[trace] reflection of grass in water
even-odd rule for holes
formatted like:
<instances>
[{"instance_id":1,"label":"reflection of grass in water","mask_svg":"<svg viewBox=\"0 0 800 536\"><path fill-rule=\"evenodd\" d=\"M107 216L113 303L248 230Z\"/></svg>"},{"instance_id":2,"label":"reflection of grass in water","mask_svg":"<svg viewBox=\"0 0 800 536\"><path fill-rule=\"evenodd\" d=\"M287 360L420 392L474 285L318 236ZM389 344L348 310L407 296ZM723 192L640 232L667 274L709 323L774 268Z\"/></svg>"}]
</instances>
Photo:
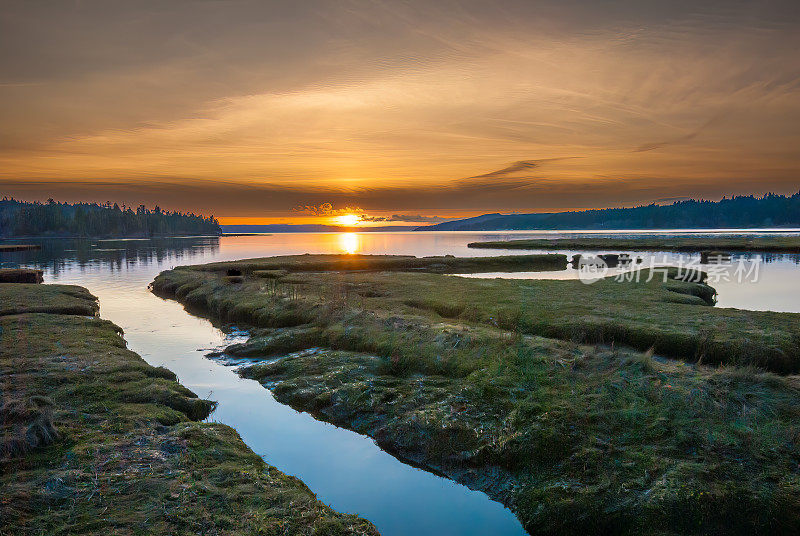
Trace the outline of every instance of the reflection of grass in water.
<instances>
[{"instance_id":1,"label":"reflection of grass in water","mask_svg":"<svg viewBox=\"0 0 800 536\"><path fill-rule=\"evenodd\" d=\"M195 422L208 416L215 403L200 399L176 381L175 374L164 368L151 366L126 348L117 326L92 316L98 305L84 288L66 286L1 284L0 304L12 304L16 313L0 312L0 506L2 534L376 534L370 524L356 517L339 514L320 503L301 482L276 470L247 448L235 431L225 425Z\"/></svg>"},{"instance_id":2,"label":"reflection of grass in water","mask_svg":"<svg viewBox=\"0 0 800 536\"><path fill-rule=\"evenodd\" d=\"M226 353L243 357L281 356L314 346L330 349L283 358L245 368L240 372L269 386L280 401L334 423L374 437L382 447L411 462L483 490L512 507L529 530L537 533L652 534L789 532L799 526L797 446L800 393L796 378L756 371L751 365L795 366L799 315L714 309L706 304L713 290L703 284L680 281L614 282L479 280L400 272L350 273L328 272L278 273L279 259L213 265L213 273L200 268L166 271L154 281L154 289L221 320L242 321L261 327L247 343L230 346ZM741 367L710 368L654 358L654 350L688 360L737 362ZM652 349L643 354L621 348L619 344ZM607 343L597 347L583 345L587 341ZM227 277L228 269L243 274Z\"/></svg>"}]
</instances>

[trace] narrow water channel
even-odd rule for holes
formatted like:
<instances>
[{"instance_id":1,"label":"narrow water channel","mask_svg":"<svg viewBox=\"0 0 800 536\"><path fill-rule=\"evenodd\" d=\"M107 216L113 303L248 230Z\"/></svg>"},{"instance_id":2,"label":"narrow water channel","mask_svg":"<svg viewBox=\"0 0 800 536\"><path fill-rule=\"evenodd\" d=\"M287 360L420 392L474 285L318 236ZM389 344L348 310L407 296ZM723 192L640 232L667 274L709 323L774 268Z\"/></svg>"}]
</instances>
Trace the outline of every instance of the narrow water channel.
<instances>
[{"instance_id":1,"label":"narrow water channel","mask_svg":"<svg viewBox=\"0 0 800 536\"><path fill-rule=\"evenodd\" d=\"M275 401L270 392L257 382L239 378L232 368L220 365L204 357L209 348L234 342L206 321L187 314L178 303L161 300L136 288L122 288L122 281L113 292L100 291L101 315L123 326L131 349L138 352L151 364L164 366L176 372L181 382L199 394L219 401L219 407L211 419L234 427L248 445L269 463L302 480L327 504L340 511L359 514L373 522L384 535L426 534L476 535L481 534L525 534L515 517L501 505L490 500L483 494L404 464L378 448L370 438L321 422ZM131 311L128 304L137 302L137 311Z\"/></svg>"}]
</instances>

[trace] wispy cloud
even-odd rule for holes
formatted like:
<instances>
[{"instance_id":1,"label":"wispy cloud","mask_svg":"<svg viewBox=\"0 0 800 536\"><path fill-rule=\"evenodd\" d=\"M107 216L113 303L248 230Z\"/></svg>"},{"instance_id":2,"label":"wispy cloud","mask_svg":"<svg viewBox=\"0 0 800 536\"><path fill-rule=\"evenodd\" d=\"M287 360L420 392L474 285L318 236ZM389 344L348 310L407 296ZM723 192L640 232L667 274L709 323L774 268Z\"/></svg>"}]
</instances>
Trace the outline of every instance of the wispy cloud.
<instances>
[{"instance_id":1,"label":"wispy cloud","mask_svg":"<svg viewBox=\"0 0 800 536\"><path fill-rule=\"evenodd\" d=\"M512 174L515 174L521 171L525 171L534 169L540 167L542 161L536 160L528 160L526 161L517 161L508 166L498 170L471 177L471 179L486 178L491 178L506 177Z\"/></svg>"},{"instance_id":2,"label":"wispy cloud","mask_svg":"<svg viewBox=\"0 0 800 536\"><path fill-rule=\"evenodd\" d=\"M486 179L499 178L518 177L526 172L541 168L544 164L566 160L578 157L560 157L556 158L549 158L533 160L525 160L517 161L501 169L477 175L464 180L475 179Z\"/></svg>"},{"instance_id":3,"label":"wispy cloud","mask_svg":"<svg viewBox=\"0 0 800 536\"><path fill-rule=\"evenodd\" d=\"M715 123L719 123L720 117L713 117L697 128L687 133L664 141L640 145L634 152L642 152L654 150L673 145L684 144L698 137L702 132L710 127Z\"/></svg>"}]
</instances>

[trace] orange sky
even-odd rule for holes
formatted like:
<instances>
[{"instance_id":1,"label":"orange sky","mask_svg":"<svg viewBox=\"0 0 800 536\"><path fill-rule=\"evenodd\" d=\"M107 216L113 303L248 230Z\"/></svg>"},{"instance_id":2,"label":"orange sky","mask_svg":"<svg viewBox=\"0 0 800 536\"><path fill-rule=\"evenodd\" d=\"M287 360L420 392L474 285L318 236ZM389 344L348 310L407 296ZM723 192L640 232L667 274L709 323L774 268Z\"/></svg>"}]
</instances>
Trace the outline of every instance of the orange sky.
<instances>
[{"instance_id":1,"label":"orange sky","mask_svg":"<svg viewBox=\"0 0 800 536\"><path fill-rule=\"evenodd\" d=\"M371 225L421 224L486 212L547 211L629 205L685 196L716 198L737 193L794 192L800 189L800 11L797 1L586 1L415 2L309 0L305 2L145 2L5 3L0 19L0 194L26 199L106 200L215 214L224 222L325 222L349 206ZM331 203L333 215L294 209Z\"/></svg>"}]
</instances>

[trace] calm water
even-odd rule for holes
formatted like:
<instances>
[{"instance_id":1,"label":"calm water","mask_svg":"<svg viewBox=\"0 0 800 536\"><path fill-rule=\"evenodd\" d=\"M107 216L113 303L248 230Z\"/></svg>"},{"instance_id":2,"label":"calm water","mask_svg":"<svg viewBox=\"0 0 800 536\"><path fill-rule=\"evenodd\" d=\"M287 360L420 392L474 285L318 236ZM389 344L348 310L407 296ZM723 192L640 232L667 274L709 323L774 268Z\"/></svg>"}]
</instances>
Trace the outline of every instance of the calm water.
<instances>
[{"instance_id":1,"label":"calm water","mask_svg":"<svg viewBox=\"0 0 800 536\"><path fill-rule=\"evenodd\" d=\"M176 372L181 382L200 395L220 401L212 419L234 426L249 446L270 464L303 480L324 502L341 511L358 514L372 521L384 535L432 535L525 534L515 517L506 509L483 494L406 465L380 450L370 439L315 420L274 401L272 395L255 381L239 379L234 370L203 357L211 349L235 342L241 335L223 333L209 322L186 313L178 303L157 298L146 287L159 272L180 265L272 255L303 253L379 253L426 255L453 254L458 256L499 255L508 251L467 249L467 242L545 236L575 236L567 233L476 233L446 232L442 233L287 234L214 238L188 238L164 240L101 240L89 241L43 240L41 251L0 253L0 266L38 266L46 270L45 281L85 286L100 298L101 315L123 327L129 347L153 365L163 365ZM760 262L756 281L737 283L735 277L714 284L720 293L718 306L800 312L800 261L796 255L770 255ZM482 276L577 278L576 270L522 274L487 274ZM661 254L631 252L635 256L662 262ZM667 262L691 262L693 256L670 255ZM744 266L755 261L745 257Z\"/></svg>"}]
</instances>

